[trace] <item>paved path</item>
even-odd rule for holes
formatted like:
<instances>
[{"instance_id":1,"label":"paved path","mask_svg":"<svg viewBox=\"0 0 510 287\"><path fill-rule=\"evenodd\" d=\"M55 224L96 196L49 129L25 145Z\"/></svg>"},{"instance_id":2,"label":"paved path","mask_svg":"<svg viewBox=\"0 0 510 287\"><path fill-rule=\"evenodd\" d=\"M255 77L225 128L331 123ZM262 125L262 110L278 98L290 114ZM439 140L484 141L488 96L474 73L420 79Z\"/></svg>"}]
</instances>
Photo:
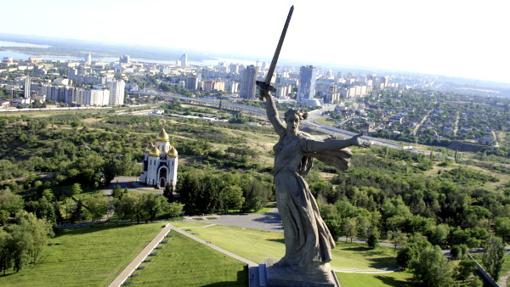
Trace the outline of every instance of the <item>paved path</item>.
<instances>
[{"instance_id":1,"label":"paved path","mask_svg":"<svg viewBox=\"0 0 510 287\"><path fill-rule=\"evenodd\" d=\"M369 269L349 268L336 268L332 267L332 270L336 272L343 273L349 273L368 274L384 274L391 273L397 271L397 269Z\"/></svg>"},{"instance_id":2,"label":"paved path","mask_svg":"<svg viewBox=\"0 0 510 287\"><path fill-rule=\"evenodd\" d=\"M159 244L163 240L173 227L169 224L166 224L164 228L160 232L135 258L134 260L130 262L128 266L113 280L109 287L120 287L129 277L140 265L147 257Z\"/></svg>"},{"instance_id":3,"label":"paved path","mask_svg":"<svg viewBox=\"0 0 510 287\"><path fill-rule=\"evenodd\" d=\"M507 287L508 286L507 283L510 276L510 273L507 273L505 274L499 278L498 282L497 282L499 286L503 287Z\"/></svg>"},{"instance_id":4,"label":"paved path","mask_svg":"<svg viewBox=\"0 0 510 287\"><path fill-rule=\"evenodd\" d=\"M268 231L278 231L282 232L283 230L280 217L276 208L274 208L267 212L262 214L254 213L238 215L230 215L208 216L204 216L200 217L200 221L192 218L198 218L196 217L185 218L185 221L198 222L210 224L216 224L220 225L233 226L245 228L250 228Z\"/></svg>"}]
</instances>

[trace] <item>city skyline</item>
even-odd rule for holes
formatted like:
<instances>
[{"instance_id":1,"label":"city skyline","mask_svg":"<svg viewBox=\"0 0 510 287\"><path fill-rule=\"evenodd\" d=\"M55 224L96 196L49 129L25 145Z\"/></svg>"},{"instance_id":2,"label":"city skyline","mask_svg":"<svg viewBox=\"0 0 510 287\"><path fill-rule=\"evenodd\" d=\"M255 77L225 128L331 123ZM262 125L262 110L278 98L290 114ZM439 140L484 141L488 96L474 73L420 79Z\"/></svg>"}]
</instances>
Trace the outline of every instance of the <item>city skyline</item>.
<instances>
[{"instance_id":1,"label":"city skyline","mask_svg":"<svg viewBox=\"0 0 510 287\"><path fill-rule=\"evenodd\" d=\"M10 11L0 21L0 33L42 36L131 45L167 47L187 51L192 50L215 54L229 54L257 58L262 61L269 61L289 6L295 3L296 9L281 56L282 60L321 65L367 68L434 74L509 83L510 77L506 71L510 61L506 54L510 47L509 40L504 37L506 28L510 23L504 14L506 4L502 1L490 1L490 5L480 1L464 1L461 6L454 2L426 1L409 3L402 1L345 1L339 2L321 1L310 3L303 1L279 1L273 4L267 1L247 2L226 1L202 2L197 1L175 2L153 1L144 5L139 1L107 1L99 5L98 1L78 1L71 7L60 0L40 2L26 0L0 4L4 11ZM104 15L95 21L89 21L94 14ZM54 14L59 17L47 17Z\"/></svg>"}]
</instances>

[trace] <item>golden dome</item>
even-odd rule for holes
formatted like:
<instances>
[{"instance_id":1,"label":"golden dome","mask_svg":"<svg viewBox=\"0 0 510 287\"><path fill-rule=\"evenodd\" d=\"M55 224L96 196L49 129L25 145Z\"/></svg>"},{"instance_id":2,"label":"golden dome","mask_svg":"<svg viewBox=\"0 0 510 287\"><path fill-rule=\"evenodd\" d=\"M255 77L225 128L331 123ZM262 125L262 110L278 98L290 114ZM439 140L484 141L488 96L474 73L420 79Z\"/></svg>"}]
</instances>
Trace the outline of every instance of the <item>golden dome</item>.
<instances>
[{"instance_id":1,"label":"golden dome","mask_svg":"<svg viewBox=\"0 0 510 287\"><path fill-rule=\"evenodd\" d=\"M149 152L149 156L155 157L159 157L160 156L160 152L158 148L154 145L152 145L150 150Z\"/></svg>"},{"instance_id":2,"label":"golden dome","mask_svg":"<svg viewBox=\"0 0 510 287\"><path fill-rule=\"evenodd\" d=\"M178 156L178 153L176 149L174 148L176 147L171 146L167 154L168 157L175 158Z\"/></svg>"},{"instance_id":3,"label":"golden dome","mask_svg":"<svg viewBox=\"0 0 510 287\"><path fill-rule=\"evenodd\" d=\"M162 128L158 139L161 141L168 142L169 140L169 136L165 129L163 128Z\"/></svg>"}]
</instances>

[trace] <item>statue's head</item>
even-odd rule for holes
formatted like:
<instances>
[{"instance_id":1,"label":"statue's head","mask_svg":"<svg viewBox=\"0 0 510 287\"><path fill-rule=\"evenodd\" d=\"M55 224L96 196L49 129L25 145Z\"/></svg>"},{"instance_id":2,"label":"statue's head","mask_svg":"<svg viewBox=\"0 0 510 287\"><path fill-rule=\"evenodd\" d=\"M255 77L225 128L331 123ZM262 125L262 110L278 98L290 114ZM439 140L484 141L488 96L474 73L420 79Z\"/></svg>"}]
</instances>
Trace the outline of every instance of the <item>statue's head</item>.
<instances>
[{"instance_id":1,"label":"statue's head","mask_svg":"<svg viewBox=\"0 0 510 287\"><path fill-rule=\"evenodd\" d=\"M285 123L286 121L287 131L295 135L298 134L300 121L306 119L307 117L307 112L291 109L289 109L284 115Z\"/></svg>"}]
</instances>

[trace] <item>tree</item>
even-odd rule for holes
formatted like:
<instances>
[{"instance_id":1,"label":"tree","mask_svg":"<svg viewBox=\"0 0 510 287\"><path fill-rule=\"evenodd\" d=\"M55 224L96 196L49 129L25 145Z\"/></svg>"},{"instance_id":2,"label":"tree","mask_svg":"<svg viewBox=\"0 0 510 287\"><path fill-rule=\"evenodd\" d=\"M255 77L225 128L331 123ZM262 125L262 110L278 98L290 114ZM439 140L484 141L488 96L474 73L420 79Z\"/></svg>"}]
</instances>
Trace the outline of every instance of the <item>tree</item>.
<instances>
[{"instance_id":1,"label":"tree","mask_svg":"<svg viewBox=\"0 0 510 287\"><path fill-rule=\"evenodd\" d=\"M430 242L435 245L444 246L446 245L446 240L449 234L450 229L448 225L446 224L439 224L430 229L429 228L428 235L427 233Z\"/></svg>"},{"instance_id":2,"label":"tree","mask_svg":"<svg viewBox=\"0 0 510 287\"><path fill-rule=\"evenodd\" d=\"M7 260L1 264L8 267L13 267L16 272L20 271L27 263L36 263L40 255L42 250L46 244L48 237L51 233L51 226L44 220L36 218L36 216L30 213L22 212L16 218L16 224L10 224L5 229L9 236L4 235L0 236L6 241L0 244L3 246L2 251L3 260Z\"/></svg>"},{"instance_id":3,"label":"tree","mask_svg":"<svg viewBox=\"0 0 510 287\"><path fill-rule=\"evenodd\" d=\"M127 188L123 189L121 189L121 187L117 185L116 185L113 190L112 193L112 197L116 199L121 199L124 194L128 193L128 192Z\"/></svg>"},{"instance_id":4,"label":"tree","mask_svg":"<svg viewBox=\"0 0 510 287\"><path fill-rule=\"evenodd\" d=\"M166 207L165 213L167 217L172 218L181 216L183 213L184 205L180 203L176 202L169 203Z\"/></svg>"},{"instance_id":5,"label":"tree","mask_svg":"<svg viewBox=\"0 0 510 287\"><path fill-rule=\"evenodd\" d=\"M370 221L367 215L363 213L361 213L356 217L357 235L358 237L362 239L366 239L368 238L370 233L371 225Z\"/></svg>"},{"instance_id":6,"label":"tree","mask_svg":"<svg viewBox=\"0 0 510 287\"><path fill-rule=\"evenodd\" d=\"M31 201L27 203L26 208L27 211L32 212L39 218L41 218L45 219L50 223L55 224L56 222L56 214L54 204L47 199L47 197L43 196L37 201Z\"/></svg>"},{"instance_id":7,"label":"tree","mask_svg":"<svg viewBox=\"0 0 510 287\"><path fill-rule=\"evenodd\" d=\"M422 286L433 287L448 287L453 285L452 269L442 252L439 246L428 246L418 254L420 255L410 261L410 268L413 273L415 278L420 282Z\"/></svg>"},{"instance_id":8,"label":"tree","mask_svg":"<svg viewBox=\"0 0 510 287\"><path fill-rule=\"evenodd\" d=\"M467 245L463 244L458 244L460 245L455 245L451 247L450 252L453 259L462 259L467 254L468 250L468 249Z\"/></svg>"},{"instance_id":9,"label":"tree","mask_svg":"<svg viewBox=\"0 0 510 287\"><path fill-rule=\"evenodd\" d=\"M154 194L144 194L142 197L142 209L147 213L149 221L150 220L154 220L159 216L164 213L164 212L167 208L168 203L164 197L160 195Z\"/></svg>"},{"instance_id":10,"label":"tree","mask_svg":"<svg viewBox=\"0 0 510 287\"><path fill-rule=\"evenodd\" d=\"M228 213L228 210L238 210L242 207L245 200L243 196L243 193L242 188L236 185L230 185L225 188L222 192L224 196L223 202L224 200L225 209Z\"/></svg>"},{"instance_id":11,"label":"tree","mask_svg":"<svg viewBox=\"0 0 510 287\"><path fill-rule=\"evenodd\" d=\"M71 188L71 196L74 196L82 193L82 189L80 184L78 183L74 183Z\"/></svg>"},{"instance_id":12,"label":"tree","mask_svg":"<svg viewBox=\"0 0 510 287\"><path fill-rule=\"evenodd\" d=\"M351 243L353 241L353 237L356 236L357 232L357 222L356 218L349 218L345 220L343 226L343 232L346 237L347 238L345 239L350 238Z\"/></svg>"},{"instance_id":13,"label":"tree","mask_svg":"<svg viewBox=\"0 0 510 287\"><path fill-rule=\"evenodd\" d=\"M267 202L268 194L268 190L260 181L256 179L252 179L247 186L243 187L243 196L245 199L244 203L242 206L241 211L244 212L259 211Z\"/></svg>"},{"instance_id":14,"label":"tree","mask_svg":"<svg viewBox=\"0 0 510 287\"><path fill-rule=\"evenodd\" d=\"M503 242L500 237L492 236L485 243L484 248L485 250L482 256L482 264L488 273L492 276L494 280L498 280L499 276L504 260L504 255L505 251Z\"/></svg>"},{"instance_id":15,"label":"tree","mask_svg":"<svg viewBox=\"0 0 510 287\"><path fill-rule=\"evenodd\" d=\"M454 270L455 272L455 278L459 283L464 284L459 286L479 287L484 286L478 275L475 275L476 267L476 262L472 260L468 259L462 259Z\"/></svg>"},{"instance_id":16,"label":"tree","mask_svg":"<svg viewBox=\"0 0 510 287\"><path fill-rule=\"evenodd\" d=\"M2 228L0 228L0 272L3 272L4 276L6 272L6 271L12 267L12 250L10 250L9 246L12 242L12 236Z\"/></svg>"},{"instance_id":17,"label":"tree","mask_svg":"<svg viewBox=\"0 0 510 287\"><path fill-rule=\"evenodd\" d=\"M339 237L342 232L342 230L341 219L334 205L328 204L322 204L324 205L320 205L320 213L323 219L332 235L335 240Z\"/></svg>"},{"instance_id":18,"label":"tree","mask_svg":"<svg viewBox=\"0 0 510 287\"><path fill-rule=\"evenodd\" d=\"M495 228L496 234L502 238L505 242L510 242L510 218L506 217L497 217L495 223Z\"/></svg>"},{"instance_id":19,"label":"tree","mask_svg":"<svg viewBox=\"0 0 510 287\"><path fill-rule=\"evenodd\" d=\"M420 255L421 251L428 247L432 246L428 241L426 237L418 233L411 236L403 247L398 251L396 260L399 265L404 268L408 268L413 260L418 260Z\"/></svg>"},{"instance_id":20,"label":"tree","mask_svg":"<svg viewBox=\"0 0 510 287\"><path fill-rule=\"evenodd\" d=\"M147 211L143 209L143 199L141 194L137 192L129 192L116 202L115 207L115 212L119 218L124 219L133 220L139 223L145 218L147 217Z\"/></svg>"},{"instance_id":21,"label":"tree","mask_svg":"<svg viewBox=\"0 0 510 287\"><path fill-rule=\"evenodd\" d=\"M388 239L392 240L394 247L395 251L399 246L404 246L407 241L408 238L406 233L404 233L399 230L395 231L388 231Z\"/></svg>"},{"instance_id":22,"label":"tree","mask_svg":"<svg viewBox=\"0 0 510 287\"><path fill-rule=\"evenodd\" d=\"M7 215L12 216L13 216L17 213L22 210L24 206L24 202L21 196L14 193L9 190L4 190L0 191L0 211L4 211Z\"/></svg>"},{"instance_id":23,"label":"tree","mask_svg":"<svg viewBox=\"0 0 510 287\"><path fill-rule=\"evenodd\" d=\"M375 230L371 232L371 233L368 238L367 243L369 247L369 248L374 249L378 246L379 242L379 232L376 230Z\"/></svg>"},{"instance_id":24,"label":"tree","mask_svg":"<svg viewBox=\"0 0 510 287\"><path fill-rule=\"evenodd\" d=\"M86 197L83 201L83 205L85 208L85 216L95 221L99 220L105 216L107 214L108 210L109 200L103 194L97 193L92 196L88 197Z\"/></svg>"}]
</instances>

